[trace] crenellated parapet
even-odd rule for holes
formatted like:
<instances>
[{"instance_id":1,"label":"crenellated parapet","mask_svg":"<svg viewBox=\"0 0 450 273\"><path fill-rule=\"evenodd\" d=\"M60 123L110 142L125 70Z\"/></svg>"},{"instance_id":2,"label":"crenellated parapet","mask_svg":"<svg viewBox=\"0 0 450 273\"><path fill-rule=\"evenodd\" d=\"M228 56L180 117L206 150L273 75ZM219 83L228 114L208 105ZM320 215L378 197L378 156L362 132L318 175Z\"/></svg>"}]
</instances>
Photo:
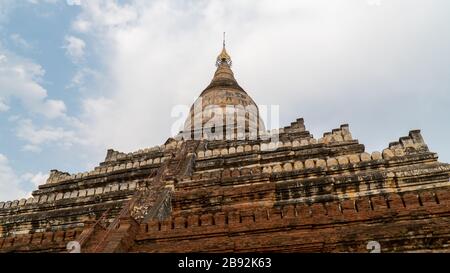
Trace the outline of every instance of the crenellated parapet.
<instances>
[{"instance_id":1,"label":"crenellated parapet","mask_svg":"<svg viewBox=\"0 0 450 273\"><path fill-rule=\"evenodd\" d=\"M67 244L72 241L74 241L78 238L83 229L79 228L77 229L72 229L56 231L42 232L38 232L30 234L22 234L11 236L4 238L0 237L0 253L7 252L31 252L36 251L38 252L44 250L48 252L67 252Z\"/></svg>"},{"instance_id":2,"label":"crenellated parapet","mask_svg":"<svg viewBox=\"0 0 450 273\"><path fill-rule=\"evenodd\" d=\"M353 137L348 124L343 124L315 138L307 129L302 117L283 127L267 131L256 104L248 93L238 84L231 69L231 58L225 49L225 42L216 62L217 69L212 80L192 106L182 130L178 135L168 138L164 144L128 152L108 149L104 160L92 169L74 174L51 169L47 182L32 192L32 198L0 202L0 252L67 252L67 242L79 241L82 252L259 252L367 252L367 242L378 241L383 252L424 251L450 251L450 165L439 162L437 154L429 150L419 130L413 130L381 151L367 152L364 145Z\"/></svg>"},{"instance_id":3,"label":"crenellated parapet","mask_svg":"<svg viewBox=\"0 0 450 273\"><path fill-rule=\"evenodd\" d=\"M446 224L449 219L447 214L450 196L447 190L431 190L401 194L394 193L381 196L364 197L320 203L308 204L302 203L273 207L245 208L226 211L183 214L177 214L164 221L153 221L140 225L140 230L136 237L136 243L131 251L136 252L195 252L204 251L221 252L285 251L328 252L355 251L364 252L368 241L376 240L381 243L383 252L436 250L445 246L446 237L450 234ZM421 228L426 226L432 228L434 237L440 242L433 245L417 244L413 246L407 243L409 239L403 233L408 232L418 240L424 240L431 235ZM441 219L434 219L430 212L444 213Z\"/></svg>"},{"instance_id":4,"label":"crenellated parapet","mask_svg":"<svg viewBox=\"0 0 450 273\"><path fill-rule=\"evenodd\" d=\"M134 191L138 186L136 181L125 183L115 183L108 185L104 187L99 187L79 190L77 189L70 191L46 194L38 195L34 197L30 197L27 199L24 198L19 200L0 202L0 216L2 209L23 209L29 206L33 206L37 204L46 204L48 203L58 205L54 202L72 200L78 201L82 198L87 197L101 197L106 194L114 192L123 191Z\"/></svg>"},{"instance_id":5,"label":"crenellated parapet","mask_svg":"<svg viewBox=\"0 0 450 273\"><path fill-rule=\"evenodd\" d=\"M393 142L389 143L389 147L383 150L383 157L388 158L397 157L411 154L424 153L430 152L427 145L426 145L420 132L420 130L411 130L408 136L400 137L398 141Z\"/></svg>"},{"instance_id":6,"label":"crenellated parapet","mask_svg":"<svg viewBox=\"0 0 450 273\"><path fill-rule=\"evenodd\" d=\"M66 172L62 172L57 170L51 170L48 178L46 182L47 183L55 183L59 181L63 181L68 179L70 178L70 174Z\"/></svg>"},{"instance_id":7,"label":"crenellated parapet","mask_svg":"<svg viewBox=\"0 0 450 273\"><path fill-rule=\"evenodd\" d=\"M353 140L352 136L349 130L349 126L348 124L344 124L339 127L341 128L334 129L330 132L326 132L322 135L324 136L318 140L318 143L324 143L326 144L334 142L340 142L349 141Z\"/></svg>"},{"instance_id":8,"label":"crenellated parapet","mask_svg":"<svg viewBox=\"0 0 450 273\"><path fill-rule=\"evenodd\" d=\"M147 157L143 158L137 158L127 159L124 157L119 156L118 158L113 157L109 159L108 164L102 164L90 171L84 172L82 173L70 174L66 172L61 172L56 170L52 170L48 179L46 183L55 183L75 181L90 179L108 176L117 173L126 172L137 169L144 168L158 168L163 162L169 158L168 156Z\"/></svg>"},{"instance_id":9,"label":"crenellated parapet","mask_svg":"<svg viewBox=\"0 0 450 273\"><path fill-rule=\"evenodd\" d=\"M438 162L437 154L430 152L419 131L415 129L382 151L366 152L364 145L353 138L348 125L344 124L316 138L305 129L304 122L302 118L278 130L267 132L254 140L247 136L232 141L220 140L185 140L170 138L162 145L127 153L108 150L105 160L91 171L74 174L52 170L46 183L33 192L33 196L27 199L0 202L0 251L32 251L31 249L49 248L62 252L65 240L56 239L62 232L81 229L88 241L90 251L115 249L153 252L175 250L180 246L175 237L189 241L187 251L195 251L211 242L194 239L199 234L205 238L216 238L210 250L219 245L228 245L232 236L248 241L257 230L283 241L282 231L305 240L311 225L322 224L331 228L341 222L350 223L355 222L355 229L362 230L357 221L378 221L390 213L408 218L408 212L445 211L448 197L446 191L450 184L450 165ZM240 251L252 251L263 245L252 244L265 241L259 237L247 242L250 247L236 247L240 241L232 241L233 249ZM109 230L106 234L101 227L93 228L88 224L100 220ZM277 245L264 244L269 249L278 250L289 245L288 241ZM72 239L81 235L77 234L68 236ZM342 246L340 241L329 243ZM326 238L318 233L315 237ZM147 239L157 243L148 244ZM391 227L397 229L397 223ZM54 239L45 239L47 235Z\"/></svg>"}]
</instances>

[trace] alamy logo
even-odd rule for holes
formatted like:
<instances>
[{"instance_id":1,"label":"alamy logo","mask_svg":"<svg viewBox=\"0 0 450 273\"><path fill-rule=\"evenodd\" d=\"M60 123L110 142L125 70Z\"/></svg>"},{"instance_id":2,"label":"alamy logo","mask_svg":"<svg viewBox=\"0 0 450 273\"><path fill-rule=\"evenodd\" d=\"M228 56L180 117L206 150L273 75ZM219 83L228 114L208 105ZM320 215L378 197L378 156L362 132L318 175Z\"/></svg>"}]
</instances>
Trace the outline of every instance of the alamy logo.
<instances>
[{"instance_id":1,"label":"alamy logo","mask_svg":"<svg viewBox=\"0 0 450 273\"><path fill-rule=\"evenodd\" d=\"M381 253L381 246L379 242L375 241L369 241L366 247L368 251L369 249L369 253Z\"/></svg>"},{"instance_id":2,"label":"alamy logo","mask_svg":"<svg viewBox=\"0 0 450 273\"><path fill-rule=\"evenodd\" d=\"M81 253L81 246L79 242L77 241L71 241L67 243L66 249L67 249L69 253Z\"/></svg>"}]
</instances>

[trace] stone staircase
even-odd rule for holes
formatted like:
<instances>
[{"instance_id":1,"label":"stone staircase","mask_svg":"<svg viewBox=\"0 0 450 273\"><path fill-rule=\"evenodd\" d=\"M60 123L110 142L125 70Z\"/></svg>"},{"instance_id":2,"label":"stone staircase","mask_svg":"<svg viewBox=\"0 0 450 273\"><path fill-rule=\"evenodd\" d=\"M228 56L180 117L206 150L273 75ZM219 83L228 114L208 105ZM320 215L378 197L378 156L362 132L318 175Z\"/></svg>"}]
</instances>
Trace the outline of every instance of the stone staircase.
<instances>
[{"instance_id":1,"label":"stone staircase","mask_svg":"<svg viewBox=\"0 0 450 273\"><path fill-rule=\"evenodd\" d=\"M146 222L153 219L157 219L162 220L170 216L171 210L171 198L174 188L174 183L183 177L191 174L195 160L195 153L200 141L185 141L179 150L173 152L171 157L160 167L154 177L149 178L148 186L142 190L138 190L130 200L123 208L113 222L105 226L103 216L92 225L86 228L80 236L82 243L82 252L101 253L125 252L134 244L134 240L139 228L139 223Z\"/></svg>"}]
</instances>

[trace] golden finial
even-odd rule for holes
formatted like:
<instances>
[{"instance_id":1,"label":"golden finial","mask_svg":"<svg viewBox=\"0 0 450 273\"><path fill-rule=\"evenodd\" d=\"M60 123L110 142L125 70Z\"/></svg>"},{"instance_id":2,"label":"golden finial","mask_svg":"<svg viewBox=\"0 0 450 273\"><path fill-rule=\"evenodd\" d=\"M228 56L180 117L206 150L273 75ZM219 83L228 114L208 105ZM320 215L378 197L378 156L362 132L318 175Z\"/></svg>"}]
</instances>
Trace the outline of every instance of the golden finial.
<instances>
[{"instance_id":1,"label":"golden finial","mask_svg":"<svg viewBox=\"0 0 450 273\"><path fill-rule=\"evenodd\" d=\"M232 63L231 58L226 51L225 44L225 32L223 32L223 47L222 51L218 57L217 56L216 66L219 66L223 64L227 64L227 65L231 66Z\"/></svg>"}]
</instances>

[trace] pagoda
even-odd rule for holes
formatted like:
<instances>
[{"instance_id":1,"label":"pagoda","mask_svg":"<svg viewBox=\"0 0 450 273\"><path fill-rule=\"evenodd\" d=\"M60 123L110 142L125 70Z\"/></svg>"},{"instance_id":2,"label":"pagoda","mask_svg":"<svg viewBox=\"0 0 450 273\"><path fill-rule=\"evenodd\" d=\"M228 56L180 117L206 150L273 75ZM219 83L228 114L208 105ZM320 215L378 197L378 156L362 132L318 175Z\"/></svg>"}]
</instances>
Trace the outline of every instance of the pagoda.
<instances>
[{"instance_id":1,"label":"pagoda","mask_svg":"<svg viewBox=\"0 0 450 273\"><path fill-rule=\"evenodd\" d=\"M450 165L439 162L437 154L430 151L419 130L414 130L387 145L384 150L367 153L363 144L354 139L346 123L316 138L306 129L302 117L276 131L276 138L272 131L266 131L256 103L237 82L231 68L233 63L224 45L216 61L217 68L211 82L202 92L194 104L182 130L178 135L169 137L164 144L130 153L108 150L104 161L92 170L75 174L53 170L45 184L39 186L28 199L0 202L0 252L162 252L367 252L375 249L382 252L450 252ZM245 109L241 112L236 111L230 116L229 109Z\"/></svg>"}]
</instances>

